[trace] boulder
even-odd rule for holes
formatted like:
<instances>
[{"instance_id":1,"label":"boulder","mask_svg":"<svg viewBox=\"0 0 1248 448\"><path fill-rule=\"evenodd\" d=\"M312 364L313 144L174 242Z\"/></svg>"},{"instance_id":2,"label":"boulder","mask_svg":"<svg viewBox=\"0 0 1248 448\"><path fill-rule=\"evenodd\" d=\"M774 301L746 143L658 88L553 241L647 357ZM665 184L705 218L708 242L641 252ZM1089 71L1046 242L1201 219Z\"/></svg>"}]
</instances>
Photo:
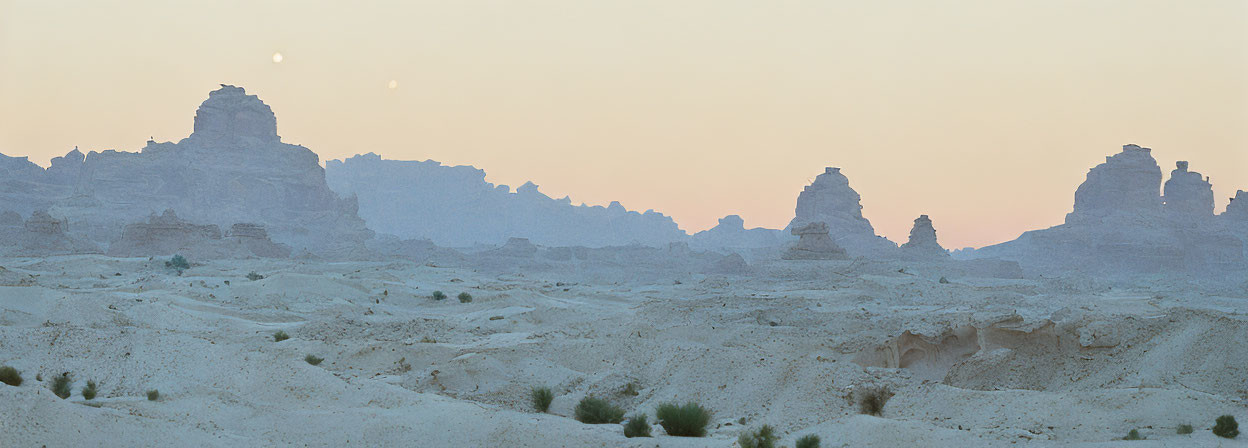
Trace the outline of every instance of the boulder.
<instances>
[{"instance_id":1,"label":"boulder","mask_svg":"<svg viewBox=\"0 0 1248 448\"><path fill-rule=\"evenodd\" d=\"M822 222L815 222L792 228L791 233L799 238L797 242L790 246L787 251L783 254L782 258L788 260L816 260L847 259L846 251L840 247L829 237L827 224Z\"/></svg>"}]
</instances>

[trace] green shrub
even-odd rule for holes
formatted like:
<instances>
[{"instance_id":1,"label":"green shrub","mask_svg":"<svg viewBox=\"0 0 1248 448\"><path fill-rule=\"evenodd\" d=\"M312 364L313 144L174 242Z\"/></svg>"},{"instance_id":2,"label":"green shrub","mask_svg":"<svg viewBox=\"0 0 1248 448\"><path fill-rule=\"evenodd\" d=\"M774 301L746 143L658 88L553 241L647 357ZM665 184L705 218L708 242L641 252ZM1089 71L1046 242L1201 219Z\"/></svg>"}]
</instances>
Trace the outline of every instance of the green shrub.
<instances>
[{"instance_id":1,"label":"green shrub","mask_svg":"<svg viewBox=\"0 0 1248 448\"><path fill-rule=\"evenodd\" d=\"M22 383L22 379L20 375L20 372L13 367L9 366L0 366L0 382L1 382L10 386L20 386Z\"/></svg>"},{"instance_id":2,"label":"green shrub","mask_svg":"<svg viewBox=\"0 0 1248 448\"><path fill-rule=\"evenodd\" d=\"M289 339L289 335L285 332L281 330L279 330L273 334L273 339L274 337L275 342L280 342Z\"/></svg>"},{"instance_id":3,"label":"green shrub","mask_svg":"<svg viewBox=\"0 0 1248 448\"><path fill-rule=\"evenodd\" d=\"M158 391L159 390L153 389L146 392L147 399L150 401L156 401L159 399L160 395Z\"/></svg>"},{"instance_id":4,"label":"green shrub","mask_svg":"<svg viewBox=\"0 0 1248 448\"><path fill-rule=\"evenodd\" d=\"M879 387L866 387L859 393L858 402L861 414L878 416L882 415L886 403L894 394L885 386Z\"/></svg>"},{"instance_id":5,"label":"green shrub","mask_svg":"<svg viewBox=\"0 0 1248 448\"><path fill-rule=\"evenodd\" d=\"M1122 440L1144 440L1145 438L1139 433L1138 429L1132 429Z\"/></svg>"},{"instance_id":6,"label":"green shrub","mask_svg":"<svg viewBox=\"0 0 1248 448\"><path fill-rule=\"evenodd\" d=\"M605 400L590 396L582 399L575 408L575 418L582 423L590 424L619 423L623 420L625 410L613 405Z\"/></svg>"},{"instance_id":7,"label":"green shrub","mask_svg":"<svg viewBox=\"0 0 1248 448\"><path fill-rule=\"evenodd\" d=\"M97 394L97 384L93 381L89 380L86 385L81 391L82 395L85 400L90 400L94 399Z\"/></svg>"},{"instance_id":8,"label":"green shrub","mask_svg":"<svg viewBox=\"0 0 1248 448\"><path fill-rule=\"evenodd\" d=\"M251 281L255 281L260 280L265 278L265 276L259 274L254 271L252 271L247 274L247 278Z\"/></svg>"},{"instance_id":9,"label":"green shrub","mask_svg":"<svg viewBox=\"0 0 1248 448\"><path fill-rule=\"evenodd\" d=\"M190 268L189 262L181 255L174 255L171 260L166 262L166 267L174 269L180 274L185 270Z\"/></svg>"},{"instance_id":10,"label":"green shrub","mask_svg":"<svg viewBox=\"0 0 1248 448\"><path fill-rule=\"evenodd\" d=\"M660 424L669 435L687 437L703 437L706 432L705 428L711 419L711 412L693 402L689 402L682 407L674 403L663 404L658 407L656 414Z\"/></svg>"},{"instance_id":11,"label":"green shrub","mask_svg":"<svg viewBox=\"0 0 1248 448\"><path fill-rule=\"evenodd\" d=\"M798 439L795 444L795 448L820 448L820 439L817 435L809 434Z\"/></svg>"},{"instance_id":12,"label":"green shrub","mask_svg":"<svg viewBox=\"0 0 1248 448\"><path fill-rule=\"evenodd\" d=\"M457 297L461 304L462 303L468 303L472 302L473 298L472 297L469 293L465 292L461 292Z\"/></svg>"},{"instance_id":13,"label":"green shrub","mask_svg":"<svg viewBox=\"0 0 1248 448\"><path fill-rule=\"evenodd\" d=\"M651 437L651 427L647 420L647 416L644 414L637 414L630 417L628 422L624 428L624 434L627 438L640 437Z\"/></svg>"},{"instance_id":14,"label":"green shrub","mask_svg":"<svg viewBox=\"0 0 1248 448\"><path fill-rule=\"evenodd\" d=\"M1239 434L1237 422L1233 416L1229 415L1223 415L1216 419L1212 432L1216 435L1223 438L1234 439Z\"/></svg>"},{"instance_id":15,"label":"green shrub","mask_svg":"<svg viewBox=\"0 0 1248 448\"><path fill-rule=\"evenodd\" d=\"M431 296L433 300L440 301L445 299L446 295L441 291L434 291Z\"/></svg>"},{"instance_id":16,"label":"green shrub","mask_svg":"<svg viewBox=\"0 0 1248 448\"><path fill-rule=\"evenodd\" d=\"M50 390L54 392L55 395L63 399L68 398L72 393L71 387L72 385L72 379L68 372L61 375L54 377L50 385Z\"/></svg>"},{"instance_id":17,"label":"green shrub","mask_svg":"<svg viewBox=\"0 0 1248 448\"><path fill-rule=\"evenodd\" d=\"M1192 434L1194 431L1193 426L1189 424L1180 424L1177 428L1176 433L1181 435L1185 435Z\"/></svg>"},{"instance_id":18,"label":"green shrub","mask_svg":"<svg viewBox=\"0 0 1248 448\"><path fill-rule=\"evenodd\" d=\"M626 384L626 385L620 393L623 395L631 396L635 396L639 395L638 387L635 382L630 382Z\"/></svg>"},{"instance_id":19,"label":"green shrub","mask_svg":"<svg viewBox=\"0 0 1248 448\"><path fill-rule=\"evenodd\" d=\"M738 439L738 443L741 448L774 448L778 437L775 435L774 428L769 425L764 425L756 431L750 432L746 432L740 435Z\"/></svg>"},{"instance_id":20,"label":"green shrub","mask_svg":"<svg viewBox=\"0 0 1248 448\"><path fill-rule=\"evenodd\" d=\"M304 359L308 364L315 366L320 364L324 359L311 354L307 354Z\"/></svg>"},{"instance_id":21,"label":"green shrub","mask_svg":"<svg viewBox=\"0 0 1248 448\"><path fill-rule=\"evenodd\" d=\"M530 394L533 407L538 411L544 413L548 411L554 397L553 393L549 387L536 387L532 389Z\"/></svg>"}]
</instances>

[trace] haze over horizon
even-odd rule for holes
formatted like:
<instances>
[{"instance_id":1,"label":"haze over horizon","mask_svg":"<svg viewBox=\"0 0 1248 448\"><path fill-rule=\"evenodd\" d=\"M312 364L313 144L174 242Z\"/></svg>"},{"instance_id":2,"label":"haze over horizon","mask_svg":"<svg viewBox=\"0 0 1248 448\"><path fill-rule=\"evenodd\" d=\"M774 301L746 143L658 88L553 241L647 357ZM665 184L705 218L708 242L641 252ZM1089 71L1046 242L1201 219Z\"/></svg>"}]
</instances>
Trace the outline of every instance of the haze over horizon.
<instances>
[{"instance_id":1,"label":"haze over horizon","mask_svg":"<svg viewBox=\"0 0 1248 448\"><path fill-rule=\"evenodd\" d=\"M617 201L634 210L653 209L672 217L690 234L713 226L723 215L740 214L748 227L782 228L792 217L796 194L827 166L840 166L862 198L864 213L881 235L903 243L915 216L930 214L944 247L992 245L1061 222L1086 171L1129 142L1152 148L1166 178L1178 159L1212 179L1219 213L1236 190L1248 187L1248 1L1212 1L1178 5L1156 1L802 3L702 2L404 2L343 5L328 1L167 4L160 2L0 2L0 154L28 157L42 165L72 149L138 151L149 137L174 142L190 134L195 109L219 83L241 85L273 107L283 141L306 146L328 161L373 151L391 159L426 160L482 168L491 182L516 187L531 179L548 195L596 205Z\"/></svg>"}]
</instances>

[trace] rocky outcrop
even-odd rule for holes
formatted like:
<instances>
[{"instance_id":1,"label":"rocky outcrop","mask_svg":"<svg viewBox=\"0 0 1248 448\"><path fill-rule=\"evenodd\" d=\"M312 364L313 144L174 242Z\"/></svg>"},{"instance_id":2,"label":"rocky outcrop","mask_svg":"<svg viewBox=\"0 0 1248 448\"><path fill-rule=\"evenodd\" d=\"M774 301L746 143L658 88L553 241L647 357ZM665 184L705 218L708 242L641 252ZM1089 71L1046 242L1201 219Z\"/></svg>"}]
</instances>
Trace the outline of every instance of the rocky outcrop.
<instances>
[{"instance_id":1,"label":"rocky outcrop","mask_svg":"<svg viewBox=\"0 0 1248 448\"><path fill-rule=\"evenodd\" d=\"M1066 223L1096 222L1108 220L1115 221L1134 221L1155 219L1161 210L1162 201L1158 193L1162 177L1160 168L1151 154L1151 149L1132 144L1123 145L1121 153L1106 157L1106 162L1091 169L1075 193L1074 209L1066 218Z\"/></svg>"},{"instance_id":2,"label":"rocky outcrop","mask_svg":"<svg viewBox=\"0 0 1248 448\"><path fill-rule=\"evenodd\" d=\"M41 256L98 253L100 249L94 244L68 234L68 222L63 218L54 217L46 211L37 210L27 219L23 221L20 214L10 211L0 213L0 255L15 256Z\"/></svg>"},{"instance_id":3,"label":"rocky outcrop","mask_svg":"<svg viewBox=\"0 0 1248 448\"><path fill-rule=\"evenodd\" d=\"M842 259L847 258L846 251L840 247L828 236L828 224L822 222L814 222L792 228L791 233L800 239L786 250L782 258L788 260L819 260Z\"/></svg>"},{"instance_id":4,"label":"rocky outcrop","mask_svg":"<svg viewBox=\"0 0 1248 448\"><path fill-rule=\"evenodd\" d=\"M1235 196L1231 198L1223 214L1219 215L1230 223L1241 224L1248 224L1248 193L1242 190L1238 190Z\"/></svg>"},{"instance_id":5,"label":"rocky outcrop","mask_svg":"<svg viewBox=\"0 0 1248 448\"><path fill-rule=\"evenodd\" d=\"M1188 221L1204 221L1213 217L1214 201L1212 186L1208 179L1204 177L1198 172L1188 171L1188 161L1177 161L1175 170L1171 172L1170 179L1165 182L1163 190L1164 209L1168 218L1173 220Z\"/></svg>"},{"instance_id":6,"label":"rocky outcrop","mask_svg":"<svg viewBox=\"0 0 1248 448\"><path fill-rule=\"evenodd\" d=\"M600 206L572 205L571 198L553 199L540 192L537 186L529 181L512 192L510 187L485 182L485 171L469 166L445 166L435 161L410 161L386 160L375 154L370 153L343 160L331 160L326 163L327 179L331 188L340 195L358 197L360 214L376 231L408 239L426 238L441 246L466 247L478 244L499 244L512 237L527 238L535 244L546 246L579 246L600 247L635 243L655 247L688 238L672 219L652 210L641 213L628 210L616 201L605 207Z\"/></svg>"},{"instance_id":7,"label":"rocky outcrop","mask_svg":"<svg viewBox=\"0 0 1248 448\"><path fill-rule=\"evenodd\" d=\"M795 216L787 228L791 230L813 223L821 222L827 224L829 236L838 244L854 255L870 255L874 256L890 254L897 246L883 237L877 236L870 222L863 217L859 194L849 186L848 178L840 172L840 168L829 167L799 194L795 211Z\"/></svg>"},{"instance_id":8,"label":"rocky outcrop","mask_svg":"<svg viewBox=\"0 0 1248 448\"><path fill-rule=\"evenodd\" d=\"M126 225L120 239L110 245L108 255L117 257L168 256L176 254L201 259L242 258L256 257L273 258L289 257L290 249L272 242L263 226L256 224L234 224L229 234L223 235L218 225L200 225L179 218L173 210L167 210L158 216L154 214L145 222Z\"/></svg>"},{"instance_id":9,"label":"rocky outcrop","mask_svg":"<svg viewBox=\"0 0 1248 448\"><path fill-rule=\"evenodd\" d=\"M709 250L759 248L777 246L781 244L782 231L778 230L761 228L745 229L743 219L737 215L729 215L718 220L718 225L705 231L695 233L690 239L690 247L699 250Z\"/></svg>"},{"instance_id":10,"label":"rocky outcrop","mask_svg":"<svg viewBox=\"0 0 1248 448\"><path fill-rule=\"evenodd\" d=\"M949 257L948 251L939 245L937 240L936 232L928 215L920 215L915 221L910 233L908 242L900 246L903 253L913 257L926 258L944 258Z\"/></svg>"}]
</instances>

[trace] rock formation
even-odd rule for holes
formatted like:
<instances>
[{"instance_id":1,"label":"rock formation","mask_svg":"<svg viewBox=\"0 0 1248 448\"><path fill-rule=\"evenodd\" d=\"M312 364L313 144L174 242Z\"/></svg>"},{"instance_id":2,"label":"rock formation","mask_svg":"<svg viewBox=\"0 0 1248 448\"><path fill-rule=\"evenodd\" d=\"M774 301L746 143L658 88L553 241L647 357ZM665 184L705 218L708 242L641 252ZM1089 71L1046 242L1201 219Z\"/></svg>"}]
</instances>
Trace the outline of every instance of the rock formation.
<instances>
[{"instance_id":1,"label":"rock formation","mask_svg":"<svg viewBox=\"0 0 1248 448\"><path fill-rule=\"evenodd\" d=\"M358 197L360 214L372 229L406 239L426 238L441 246L465 247L477 244L499 244L512 237L527 238L535 244L546 246L581 246L600 247L635 243L657 247L688 237L669 217L651 210L641 213L627 210L616 201L607 206L573 206L569 198L553 199L540 192L537 186L529 182L512 192L509 186L486 183L484 171L470 166L445 166L435 161L410 161L388 160L370 152L341 161L329 160L326 167L328 183L338 194Z\"/></svg>"},{"instance_id":2,"label":"rock formation","mask_svg":"<svg viewBox=\"0 0 1248 448\"><path fill-rule=\"evenodd\" d=\"M914 220L914 224L910 232L908 242L900 246L903 252L908 255L923 258L944 258L949 257L949 252L940 245L937 240L936 232L928 215L921 215Z\"/></svg>"},{"instance_id":3,"label":"rock formation","mask_svg":"<svg viewBox=\"0 0 1248 448\"><path fill-rule=\"evenodd\" d=\"M1106 158L1106 162L1098 165L1090 170L1085 180L1075 192L1074 210L1066 216L1066 223L1089 222L1108 220L1124 220L1153 219L1160 213L1162 201L1158 193L1162 177L1160 168L1151 154L1151 149L1132 144L1122 146L1122 152Z\"/></svg>"},{"instance_id":4,"label":"rock formation","mask_svg":"<svg viewBox=\"0 0 1248 448\"><path fill-rule=\"evenodd\" d=\"M705 231L695 233L690 239L690 247L700 250L710 250L771 247L781 244L782 233L778 230L761 228L745 229L743 219L737 215L729 215L718 220L718 225Z\"/></svg>"},{"instance_id":5,"label":"rock formation","mask_svg":"<svg viewBox=\"0 0 1248 448\"><path fill-rule=\"evenodd\" d=\"M805 225L791 228L791 233L799 238L784 254L782 258L788 260L818 260L841 259L847 258L845 250L840 247L828 236L828 224L821 222L813 222Z\"/></svg>"},{"instance_id":6,"label":"rock formation","mask_svg":"<svg viewBox=\"0 0 1248 448\"><path fill-rule=\"evenodd\" d=\"M24 222L19 214L11 211L0 212L0 255L15 256L40 256L97 253L101 252L96 245L68 234L68 222L63 218L57 218L42 210L36 210Z\"/></svg>"},{"instance_id":7,"label":"rock formation","mask_svg":"<svg viewBox=\"0 0 1248 448\"><path fill-rule=\"evenodd\" d=\"M1177 161L1176 169L1172 171L1170 179L1165 182L1163 190L1164 209L1168 218L1176 220L1189 221L1197 221L1206 220L1213 217L1214 201L1212 186L1208 179L1203 177L1198 172L1188 171L1188 161Z\"/></svg>"},{"instance_id":8,"label":"rock formation","mask_svg":"<svg viewBox=\"0 0 1248 448\"><path fill-rule=\"evenodd\" d=\"M848 179L835 167L827 167L824 173L820 175L800 193L795 210L795 216L787 228L791 230L811 223L822 222L827 224L829 235L836 243L855 255L882 255L890 253L897 248L895 244L877 235L869 221L863 217L859 194L849 186Z\"/></svg>"},{"instance_id":9,"label":"rock formation","mask_svg":"<svg viewBox=\"0 0 1248 448\"><path fill-rule=\"evenodd\" d=\"M108 255L117 257L166 256L177 254L195 258L244 258L251 257L284 258L289 256L290 249L272 242L263 226L256 224L235 224L228 235L224 235L216 224L199 225L179 218L173 210L167 210L158 216L154 214L145 222L126 225L120 238L109 246Z\"/></svg>"}]
</instances>

